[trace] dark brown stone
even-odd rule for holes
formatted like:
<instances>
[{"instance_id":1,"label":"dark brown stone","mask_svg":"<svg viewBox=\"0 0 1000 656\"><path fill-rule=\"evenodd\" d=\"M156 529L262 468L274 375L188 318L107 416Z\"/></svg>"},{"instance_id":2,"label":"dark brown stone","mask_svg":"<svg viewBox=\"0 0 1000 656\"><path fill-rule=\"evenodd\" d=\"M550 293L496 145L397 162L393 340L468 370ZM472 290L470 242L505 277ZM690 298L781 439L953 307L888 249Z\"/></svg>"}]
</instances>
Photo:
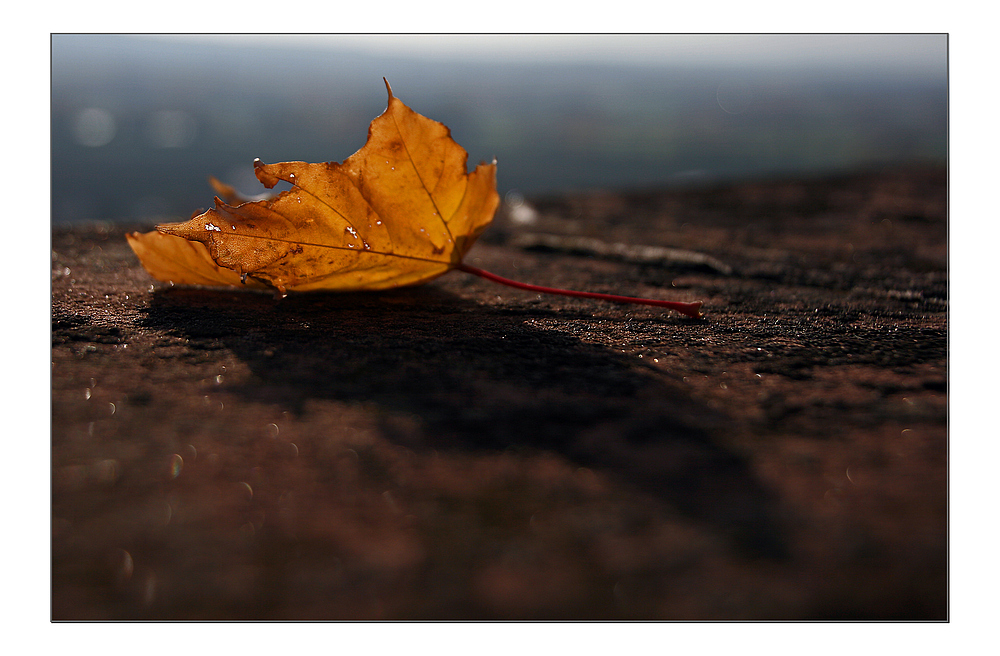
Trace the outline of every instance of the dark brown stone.
<instances>
[{"instance_id":1,"label":"dark brown stone","mask_svg":"<svg viewBox=\"0 0 1000 656\"><path fill-rule=\"evenodd\" d=\"M116 227L54 229L52 273L52 614L55 619L114 618L350 618L945 619L947 615L947 261L946 172L939 169L908 169L816 180L750 184L700 191L583 194L531 200L536 219L518 223L505 211L467 258L469 264L535 284L679 300L705 300L701 322L659 310L520 292L455 271L425 287L377 293L273 296L243 291L169 288L147 277Z\"/></svg>"}]
</instances>

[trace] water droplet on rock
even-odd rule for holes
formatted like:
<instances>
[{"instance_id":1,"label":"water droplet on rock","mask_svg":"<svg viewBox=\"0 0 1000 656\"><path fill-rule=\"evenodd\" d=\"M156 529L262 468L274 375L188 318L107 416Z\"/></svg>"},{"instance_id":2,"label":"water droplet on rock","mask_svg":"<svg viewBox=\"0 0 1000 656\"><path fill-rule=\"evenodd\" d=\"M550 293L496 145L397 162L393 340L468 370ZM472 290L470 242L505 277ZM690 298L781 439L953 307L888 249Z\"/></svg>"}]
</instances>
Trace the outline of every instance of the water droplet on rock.
<instances>
[{"instance_id":1,"label":"water droplet on rock","mask_svg":"<svg viewBox=\"0 0 1000 656\"><path fill-rule=\"evenodd\" d=\"M170 459L169 471L171 478L177 478L181 472L183 465L183 458L178 454L173 454Z\"/></svg>"}]
</instances>

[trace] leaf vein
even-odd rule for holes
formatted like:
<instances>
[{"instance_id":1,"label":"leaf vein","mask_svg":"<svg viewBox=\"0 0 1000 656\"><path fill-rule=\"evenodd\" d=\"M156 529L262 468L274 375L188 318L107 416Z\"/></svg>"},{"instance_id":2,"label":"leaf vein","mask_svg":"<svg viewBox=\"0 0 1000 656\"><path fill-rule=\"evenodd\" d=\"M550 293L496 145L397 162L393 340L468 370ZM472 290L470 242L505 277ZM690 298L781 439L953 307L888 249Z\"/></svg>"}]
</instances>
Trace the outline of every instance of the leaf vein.
<instances>
[{"instance_id":1,"label":"leaf vein","mask_svg":"<svg viewBox=\"0 0 1000 656\"><path fill-rule=\"evenodd\" d=\"M356 224L348 217L325 199L325 197L296 182L289 180L285 180L292 183L296 187L309 194L319 202L330 209L339 216L355 231L359 234L362 232ZM341 175L346 178L349 184L357 190L367 206L384 224L386 220L374 206L366 195L363 188L357 184L352 177L337 171L337 174ZM386 234L390 242L390 248L395 249L395 241L390 232L386 229ZM284 193L290 193L290 191L282 192ZM365 243L368 241L362 238Z\"/></svg>"},{"instance_id":2,"label":"leaf vein","mask_svg":"<svg viewBox=\"0 0 1000 656\"><path fill-rule=\"evenodd\" d=\"M376 255L391 258L396 258L437 263L449 264L451 260L436 259L392 252L387 252L371 249L357 248L319 243L254 234L250 233L237 232L231 234L243 237L290 244L304 246L308 246L338 250L359 254ZM281 213L274 212L276 215Z\"/></svg>"},{"instance_id":3,"label":"leaf vein","mask_svg":"<svg viewBox=\"0 0 1000 656\"><path fill-rule=\"evenodd\" d=\"M450 228L435 200L434 196L425 183L415 162L401 130L395 116L392 116L392 121L406 152L407 157L422 187L427 194L436 211L436 215L442 224L450 239L454 241L454 236L451 232ZM444 162L442 162L442 176L444 169Z\"/></svg>"}]
</instances>

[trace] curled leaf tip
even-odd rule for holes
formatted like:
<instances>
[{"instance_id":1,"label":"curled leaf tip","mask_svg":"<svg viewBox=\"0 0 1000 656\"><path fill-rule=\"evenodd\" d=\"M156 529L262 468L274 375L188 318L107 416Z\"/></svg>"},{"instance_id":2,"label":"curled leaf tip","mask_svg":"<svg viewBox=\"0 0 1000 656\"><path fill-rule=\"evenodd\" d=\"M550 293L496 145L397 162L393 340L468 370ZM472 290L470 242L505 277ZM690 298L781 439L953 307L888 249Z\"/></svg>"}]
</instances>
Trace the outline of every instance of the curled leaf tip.
<instances>
[{"instance_id":1,"label":"curled leaf tip","mask_svg":"<svg viewBox=\"0 0 1000 656\"><path fill-rule=\"evenodd\" d=\"M383 77L383 80L385 84L388 94L390 101L393 97L393 95L392 90L390 85L385 77Z\"/></svg>"},{"instance_id":2,"label":"curled leaf tip","mask_svg":"<svg viewBox=\"0 0 1000 656\"><path fill-rule=\"evenodd\" d=\"M267 166L259 158L254 160L254 173L260 183L268 189L272 189L280 180L280 177L272 174L267 171Z\"/></svg>"}]
</instances>

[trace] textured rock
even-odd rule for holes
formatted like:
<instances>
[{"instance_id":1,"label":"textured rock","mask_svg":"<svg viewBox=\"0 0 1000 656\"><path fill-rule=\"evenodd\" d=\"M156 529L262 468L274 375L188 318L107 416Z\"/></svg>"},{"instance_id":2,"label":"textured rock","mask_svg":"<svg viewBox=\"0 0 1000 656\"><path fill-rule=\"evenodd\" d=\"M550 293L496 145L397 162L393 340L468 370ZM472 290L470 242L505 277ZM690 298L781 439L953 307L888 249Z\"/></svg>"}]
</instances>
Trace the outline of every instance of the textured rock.
<instances>
[{"instance_id":1,"label":"textured rock","mask_svg":"<svg viewBox=\"0 0 1000 656\"><path fill-rule=\"evenodd\" d=\"M947 614L947 259L946 178L944 170L904 170L833 179L751 184L704 191L577 194L506 209L466 261L504 276L551 286L705 302L706 320L694 321L658 310L518 292L455 271L425 287L355 295L292 295L282 301L261 293L162 287L143 273L118 228L54 229L52 246L53 618L114 618L945 618Z\"/></svg>"}]
</instances>

